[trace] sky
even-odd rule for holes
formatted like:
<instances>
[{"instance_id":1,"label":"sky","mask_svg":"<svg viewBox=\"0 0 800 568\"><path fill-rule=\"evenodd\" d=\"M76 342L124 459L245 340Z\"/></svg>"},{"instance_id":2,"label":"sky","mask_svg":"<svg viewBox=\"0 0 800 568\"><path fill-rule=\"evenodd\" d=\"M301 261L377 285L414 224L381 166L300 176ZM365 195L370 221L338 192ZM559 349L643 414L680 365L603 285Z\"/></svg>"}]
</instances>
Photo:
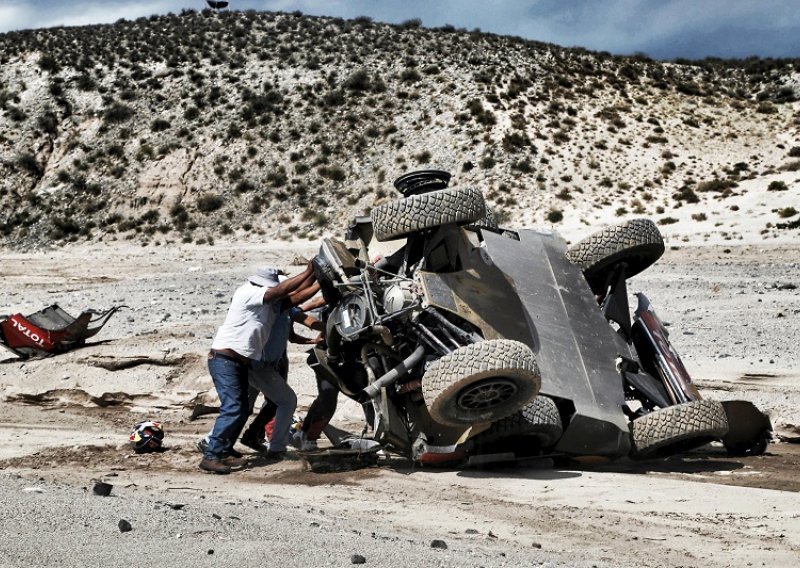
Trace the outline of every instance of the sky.
<instances>
[{"instance_id":1,"label":"sky","mask_svg":"<svg viewBox=\"0 0 800 568\"><path fill-rule=\"evenodd\" d=\"M426 27L449 25L558 44L565 47L578 47L624 55L642 53L657 59L721 57L725 58L762 57L800 57L800 0L229 0L230 9L244 10L249 9L291 12L298 10L305 14L345 17L369 16L377 22L398 23L418 17ZM206 0L0 0L0 32L24 29L114 22L121 18L130 19L153 14L179 13L184 9L202 9L207 7Z\"/></svg>"}]
</instances>

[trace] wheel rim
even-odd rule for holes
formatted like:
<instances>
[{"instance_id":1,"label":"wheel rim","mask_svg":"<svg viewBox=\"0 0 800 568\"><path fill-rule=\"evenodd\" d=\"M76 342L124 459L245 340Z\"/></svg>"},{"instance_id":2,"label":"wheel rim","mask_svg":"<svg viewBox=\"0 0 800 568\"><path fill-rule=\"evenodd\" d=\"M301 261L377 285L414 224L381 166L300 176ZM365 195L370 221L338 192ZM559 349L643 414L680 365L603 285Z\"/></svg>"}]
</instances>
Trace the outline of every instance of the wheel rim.
<instances>
[{"instance_id":1,"label":"wheel rim","mask_svg":"<svg viewBox=\"0 0 800 568\"><path fill-rule=\"evenodd\" d=\"M481 381L475 383L462 390L457 399L457 405L460 409L471 411L490 409L498 406L508 401L516 395L518 388L514 381L504 378L499 378L495 377Z\"/></svg>"}]
</instances>

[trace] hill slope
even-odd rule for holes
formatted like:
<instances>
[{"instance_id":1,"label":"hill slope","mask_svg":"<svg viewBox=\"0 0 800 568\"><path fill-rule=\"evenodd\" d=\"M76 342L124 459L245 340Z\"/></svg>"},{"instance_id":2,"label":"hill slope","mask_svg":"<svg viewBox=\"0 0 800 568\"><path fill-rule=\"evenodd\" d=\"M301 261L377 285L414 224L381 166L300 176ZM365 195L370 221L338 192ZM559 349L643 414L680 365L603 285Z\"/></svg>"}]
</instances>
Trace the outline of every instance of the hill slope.
<instances>
[{"instance_id":1,"label":"hill slope","mask_svg":"<svg viewBox=\"0 0 800 568\"><path fill-rule=\"evenodd\" d=\"M139 239L149 244L271 237L312 237L344 225L350 216L397 197L390 180L412 169L441 168L454 173L453 185L479 186L501 218L512 224L554 224L570 237L587 233L588 225L640 215L654 216L670 239L725 240L798 239L800 221L791 204L800 203L800 114L797 110L799 64L795 61L708 61L696 65L653 62L644 57L624 58L451 28L423 29L413 22L398 26L289 14L247 12L214 14L206 11L122 21L112 25L29 31L0 35L0 232L5 245L28 246L87 239Z\"/></svg>"}]
</instances>

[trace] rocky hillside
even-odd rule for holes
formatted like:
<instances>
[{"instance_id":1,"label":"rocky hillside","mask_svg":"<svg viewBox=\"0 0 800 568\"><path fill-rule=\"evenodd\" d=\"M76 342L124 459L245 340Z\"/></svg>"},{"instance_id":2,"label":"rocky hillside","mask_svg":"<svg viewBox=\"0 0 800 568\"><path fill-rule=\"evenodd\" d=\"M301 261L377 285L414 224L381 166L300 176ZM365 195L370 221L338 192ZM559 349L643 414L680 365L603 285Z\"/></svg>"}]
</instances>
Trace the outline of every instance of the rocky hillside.
<instances>
[{"instance_id":1,"label":"rocky hillside","mask_svg":"<svg viewBox=\"0 0 800 568\"><path fill-rule=\"evenodd\" d=\"M413 169L440 168L454 173L453 185L479 186L500 218L511 224L554 225L572 236L599 222L644 215L655 217L669 237L714 240L800 237L800 163L800 61L759 60L664 63L641 57L626 58L453 28L423 29L416 20L397 26L377 24L366 18L346 20L277 13L213 13L206 11L122 21L110 25L28 31L0 35L0 238L5 245L27 247L81 240L135 239L145 244L269 238L312 238L343 226L350 217L397 196L391 179Z\"/></svg>"}]
</instances>

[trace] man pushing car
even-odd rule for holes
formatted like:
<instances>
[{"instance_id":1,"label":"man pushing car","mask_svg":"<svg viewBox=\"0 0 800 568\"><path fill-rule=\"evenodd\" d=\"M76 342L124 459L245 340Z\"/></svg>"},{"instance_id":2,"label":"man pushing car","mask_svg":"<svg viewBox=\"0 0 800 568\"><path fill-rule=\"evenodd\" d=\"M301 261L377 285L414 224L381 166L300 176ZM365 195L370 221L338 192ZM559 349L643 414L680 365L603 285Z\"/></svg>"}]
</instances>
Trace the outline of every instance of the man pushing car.
<instances>
[{"instance_id":1,"label":"man pushing car","mask_svg":"<svg viewBox=\"0 0 800 568\"><path fill-rule=\"evenodd\" d=\"M248 391L248 373L251 366L259 359L282 310L296 306L312 297L319 290L310 262L303 272L279 283L280 270L270 266L261 268L235 291L224 324L218 329L208 356L208 367L220 400L220 411L208 440L208 444L199 467L206 471L223 474L230 473L232 467L241 467L247 463L245 459L235 455L233 447L249 416ZM275 430L288 432L296 399L291 388L276 374L267 378L262 390L273 391L272 401L283 401L283 407L276 418ZM278 417L286 424L278 423Z\"/></svg>"}]
</instances>

